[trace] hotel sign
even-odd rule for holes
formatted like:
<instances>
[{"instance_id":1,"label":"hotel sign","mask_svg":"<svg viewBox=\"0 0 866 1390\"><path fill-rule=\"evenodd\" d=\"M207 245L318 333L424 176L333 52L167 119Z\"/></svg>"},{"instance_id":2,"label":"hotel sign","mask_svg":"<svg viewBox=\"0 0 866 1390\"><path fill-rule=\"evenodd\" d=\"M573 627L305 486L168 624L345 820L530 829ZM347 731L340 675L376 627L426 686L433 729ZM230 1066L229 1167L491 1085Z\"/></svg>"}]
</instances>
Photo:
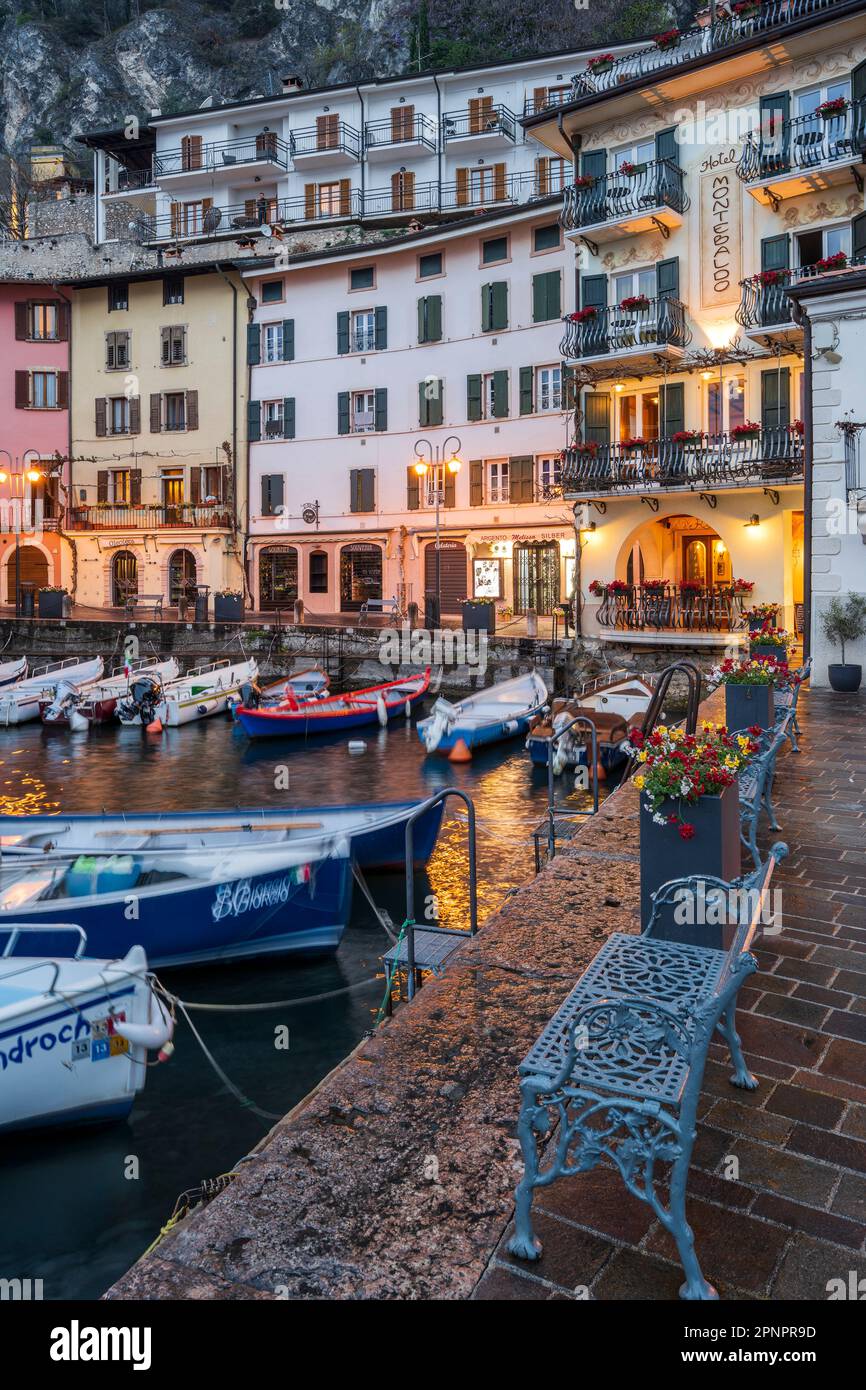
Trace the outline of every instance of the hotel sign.
<instances>
[{"instance_id":1,"label":"hotel sign","mask_svg":"<svg viewBox=\"0 0 866 1390\"><path fill-rule=\"evenodd\" d=\"M735 172L736 151L731 150L730 154L708 162L712 166L701 174L700 188L701 278L701 305L705 310L739 303L740 295L742 232L742 188Z\"/></svg>"}]
</instances>

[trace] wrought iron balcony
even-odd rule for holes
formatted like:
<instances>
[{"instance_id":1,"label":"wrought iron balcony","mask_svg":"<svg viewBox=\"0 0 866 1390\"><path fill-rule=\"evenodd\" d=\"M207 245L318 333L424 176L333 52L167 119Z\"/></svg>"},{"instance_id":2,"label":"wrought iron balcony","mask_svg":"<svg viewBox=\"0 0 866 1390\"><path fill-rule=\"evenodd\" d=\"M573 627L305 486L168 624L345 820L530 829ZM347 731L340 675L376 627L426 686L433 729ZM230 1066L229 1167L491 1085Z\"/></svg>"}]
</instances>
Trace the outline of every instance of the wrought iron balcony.
<instances>
[{"instance_id":1,"label":"wrought iron balcony","mask_svg":"<svg viewBox=\"0 0 866 1390\"><path fill-rule=\"evenodd\" d=\"M636 492L727 488L776 481L795 481L803 475L803 434L796 425L761 429L753 434L703 434L696 431L691 439L661 438L606 444L576 442L564 451L562 462L562 482L565 495L571 498L614 493L632 494Z\"/></svg>"},{"instance_id":2,"label":"wrought iron balcony","mask_svg":"<svg viewBox=\"0 0 866 1390\"><path fill-rule=\"evenodd\" d=\"M792 303L788 292L791 287L806 281L863 264L863 258L852 258L841 253L812 265L764 271L741 281L741 301L735 315L737 322L749 332L767 332L772 336L779 333L798 333L802 331L794 319Z\"/></svg>"},{"instance_id":3,"label":"wrought iron balcony","mask_svg":"<svg viewBox=\"0 0 866 1390\"><path fill-rule=\"evenodd\" d=\"M445 113L442 118L442 139L444 144L457 140L463 141L485 139L495 144L498 137L513 143L516 137L517 124L515 114L507 107L501 104L477 109L469 108Z\"/></svg>"},{"instance_id":4,"label":"wrought iron balcony","mask_svg":"<svg viewBox=\"0 0 866 1390\"><path fill-rule=\"evenodd\" d=\"M601 307L589 313L586 309L564 318L565 332L559 348L562 356L571 360L625 356L631 357L655 353L662 349L674 349L678 352L688 346L692 336L686 320L685 307L679 299L669 298L644 299L638 295L639 307L625 309L621 306Z\"/></svg>"},{"instance_id":5,"label":"wrought iron balcony","mask_svg":"<svg viewBox=\"0 0 866 1390\"><path fill-rule=\"evenodd\" d=\"M397 187L388 186L364 190L362 204L364 217L369 217L409 214L416 212L436 212L439 207L439 184L435 181L423 183L403 184Z\"/></svg>"},{"instance_id":6,"label":"wrought iron balcony","mask_svg":"<svg viewBox=\"0 0 866 1390\"><path fill-rule=\"evenodd\" d=\"M134 530L161 528L225 529L231 526L231 515L225 504L127 505L116 503L69 508L68 523L69 530L86 531L127 529Z\"/></svg>"},{"instance_id":7,"label":"wrought iron balcony","mask_svg":"<svg viewBox=\"0 0 866 1390\"><path fill-rule=\"evenodd\" d=\"M606 586L596 613L597 623L604 628L623 631L733 632L746 630L746 623L743 611L744 596L731 587L704 588L700 587L684 589L675 583L658 586L618 584L613 588Z\"/></svg>"},{"instance_id":8,"label":"wrought iron balcony","mask_svg":"<svg viewBox=\"0 0 866 1390\"><path fill-rule=\"evenodd\" d=\"M112 187L111 170L111 161L107 161L106 176L103 188L103 196L121 196L143 191L153 191L155 187L155 178L152 168L129 168L123 165L116 165L116 178Z\"/></svg>"},{"instance_id":9,"label":"wrought iron balcony","mask_svg":"<svg viewBox=\"0 0 866 1390\"><path fill-rule=\"evenodd\" d=\"M573 184L566 186L561 221L567 232L578 232L592 228L594 237L599 240L598 229L610 228L622 236L635 234L660 223L664 226L679 225L690 202L684 188L683 171L670 161L662 159L634 166L631 173L616 172L596 179L587 185Z\"/></svg>"},{"instance_id":10,"label":"wrought iron balcony","mask_svg":"<svg viewBox=\"0 0 866 1390\"><path fill-rule=\"evenodd\" d=\"M360 160L362 151L362 140L360 132L345 122L335 120L332 124L299 129L289 133L289 148L293 160L300 159L307 163L338 159Z\"/></svg>"},{"instance_id":11,"label":"wrought iron balcony","mask_svg":"<svg viewBox=\"0 0 866 1390\"><path fill-rule=\"evenodd\" d=\"M179 148L159 151L153 155L153 171L156 178L201 172L212 172L220 169L231 170L236 166L251 163L267 163L287 172L289 165L289 147L275 132L266 131L247 137L224 141L188 143Z\"/></svg>"},{"instance_id":12,"label":"wrought iron balcony","mask_svg":"<svg viewBox=\"0 0 866 1390\"><path fill-rule=\"evenodd\" d=\"M396 117L365 122L365 147L368 153L372 150L381 149L385 150L396 149L402 152L406 146L418 146L421 150L436 151L436 123L421 113L413 113L408 119Z\"/></svg>"},{"instance_id":13,"label":"wrought iron balcony","mask_svg":"<svg viewBox=\"0 0 866 1390\"><path fill-rule=\"evenodd\" d=\"M851 177L851 168L862 162L866 139L866 101L844 103L840 109L832 110L832 104L823 116L817 112L779 122L766 121L763 130L746 135L736 173L747 187L769 180L774 181L771 199L792 196Z\"/></svg>"}]
</instances>

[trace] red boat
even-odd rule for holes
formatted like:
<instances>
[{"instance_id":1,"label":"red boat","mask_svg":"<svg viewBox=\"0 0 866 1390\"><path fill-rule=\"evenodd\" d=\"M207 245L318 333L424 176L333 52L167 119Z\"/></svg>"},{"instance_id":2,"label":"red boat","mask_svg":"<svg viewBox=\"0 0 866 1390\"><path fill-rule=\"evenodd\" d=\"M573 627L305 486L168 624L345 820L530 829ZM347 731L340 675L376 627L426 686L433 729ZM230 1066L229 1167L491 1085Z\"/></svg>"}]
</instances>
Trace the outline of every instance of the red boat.
<instances>
[{"instance_id":1,"label":"red boat","mask_svg":"<svg viewBox=\"0 0 866 1390\"><path fill-rule=\"evenodd\" d=\"M423 699L429 689L430 671L429 667L421 674L344 694L301 703L291 694L278 705L257 708L240 705L236 712L238 721L250 738L320 734L340 732L379 722L383 726L390 720L408 712Z\"/></svg>"}]
</instances>

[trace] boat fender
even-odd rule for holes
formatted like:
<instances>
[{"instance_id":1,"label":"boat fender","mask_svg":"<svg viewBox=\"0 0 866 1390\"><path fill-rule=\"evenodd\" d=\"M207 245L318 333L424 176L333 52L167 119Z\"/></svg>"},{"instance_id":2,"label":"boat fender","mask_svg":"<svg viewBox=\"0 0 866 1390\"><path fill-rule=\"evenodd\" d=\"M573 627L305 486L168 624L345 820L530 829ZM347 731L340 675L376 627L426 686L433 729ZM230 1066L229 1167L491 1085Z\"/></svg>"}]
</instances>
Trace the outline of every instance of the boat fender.
<instances>
[{"instance_id":1,"label":"boat fender","mask_svg":"<svg viewBox=\"0 0 866 1390\"><path fill-rule=\"evenodd\" d=\"M87 732L89 725L89 721L80 713L75 709L70 709L68 718L69 720L70 729L75 732Z\"/></svg>"},{"instance_id":2,"label":"boat fender","mask_svg":"<svg viewBox=\"0 0 866 1390\"><path fill-rule=\"evenodd\" d=\"M388 723L388 715L385 700L381 694L377 697L376 706L378 722L382 728L386 727Z\"/></svg>"},{"instance_id":3,"label":"boat fender","mask_svg":"<svg viewBox=\"0 0 866 1390\"><path fill-rule=\"evenodd\" d=\"M366 751L366 743L359 740L353 740L348 742L348 750L350 754L359 754Z\"/></svg>"},{"instance_id":4,"label":"boat fender","mask_svg":"<svg viewBox=\"0 0 866 1390\"><path fill-rule=\"evenodd\" d=\"M200 716L204 716L208 713L208 709L207 705L203 703L196 706L196 711Z\"/></svg>"},{"instance_id":5,"label":"boat fender","mask_svg":"<svg viewBox=\"0 0 866 1390\"><path fill-rule=\"evenodd\" d=\"M434 704L431 716L421 726L425 746L428 753L432 753L438 748L442 738L453 725L456 720L456 714L455 707L445 700L440 698Z\"/></svg>"},{"instance_id":6,"label":"boat fender","mask_svg":"<svg viewBox=\"0 0 866 1390\"><path fill-rule=\"evenodd\" d=\"M412 708L411 704L411 700L407 698L405 705L405 717L408 721L411 717Z\"/></svg>"},{"instance_id":7,"label":"boat fender","mask_svg":"<svg viewBox=\"0 0 866 1390\"><path fill-rule=\"evenodd\" d=\"M153 995L155 1014L152 1022L139 1024L123 1021L115 1021L114 1030L133 1044L162 1053L171 1046L174 1028L174 1022L159 1000ZM171 1055L170 1050L166 1055Z\"/></svg>"},{"instance_id":8,"label":"boat fender","mask_svg":"<svg viewBox=\"0 0 866 1390\"><path fill-rule=\"evenodd\" d=\"M153 733L163 733L163 726L160 718L156 718L146 725L146 732Z\"/></svg>"},{"instance_id":9,"label":"boat fender","mask_svg":"<svg viewBox=\"0 0 866 1390\"><path fill-rule=\"evenodd\" d=\"M453 748L448 755L448 760L454 763L465 763L472 761L472 755L471 751L463 738L458 738Z\"/></svg>"},{"instance_id":10,"label":"boat fender","mask_svg":"<svg viewBox=\"0 0 866 1390\"><path fill-rule=\"evenodd\" d=\"M169 1061L175 1050L173 1042L170 1040L165 1043L163 1047L159 1050L157 1060L161 1063Z\"/></svg>"},{"instance_id":11,"label":"boat fender","mask_svg":"<svg viewBox=\"0 0 866 1390\"><path fill-rule=\"evenodd\" d=\"M515 719L505 721L504 728L504 732L508 734L513 734L518 732L519 728L519 721Z\"/></svg>"}]
</instances>

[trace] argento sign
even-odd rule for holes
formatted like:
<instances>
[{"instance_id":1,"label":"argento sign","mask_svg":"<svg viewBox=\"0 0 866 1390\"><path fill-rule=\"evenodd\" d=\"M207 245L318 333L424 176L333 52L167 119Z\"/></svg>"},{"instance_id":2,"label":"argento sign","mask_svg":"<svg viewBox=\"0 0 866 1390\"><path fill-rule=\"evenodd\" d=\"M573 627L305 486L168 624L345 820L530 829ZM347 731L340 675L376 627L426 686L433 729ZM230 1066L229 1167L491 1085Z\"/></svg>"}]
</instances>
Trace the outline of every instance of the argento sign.
<instances>
[{"instance_id":1,"label":"argento sign","mask_svg":"<svg viewBox=\"0 0 866 1390\"><path fill-rule=\"evenodd\" d=\"M701 210L700 221L701 243L701 308L723 307L739 302L741 271L741 188L733 163L725 164L720 160L717 165L701 174Z\"/></svg>"}]
</instances>

